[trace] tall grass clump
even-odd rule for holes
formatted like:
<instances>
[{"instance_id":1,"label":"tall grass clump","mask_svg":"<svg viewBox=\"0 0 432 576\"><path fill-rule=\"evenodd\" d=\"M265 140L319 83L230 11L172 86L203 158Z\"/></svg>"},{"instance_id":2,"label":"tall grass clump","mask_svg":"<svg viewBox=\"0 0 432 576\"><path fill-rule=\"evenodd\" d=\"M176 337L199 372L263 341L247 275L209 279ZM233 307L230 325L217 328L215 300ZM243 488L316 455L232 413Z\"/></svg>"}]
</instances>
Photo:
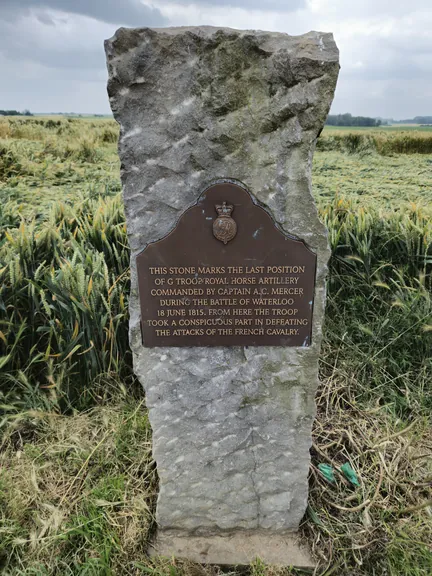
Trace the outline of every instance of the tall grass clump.
<instances>
[{"instance_id":1,"label":"tall grass clump","mask_svg":"<svg viewBox=\"0 0 432 576\"><path fill-rule=\"evenodd\" d=\"M6 141L0 141L0 182L5 181L9 178L16 176L22 173L22 165L20 156L15 149Z\"/></svg>"},{"instance_id":2,"label":"tall grass clump","mask_svg":"<svg viewBox=\"0 0 432 576\"><path fill-rule=\"evenodd\" d=\"M0 203L0 248L7 240L6 235L6 231L11 228L15 228L19 225L20 221L20 215L19 211L15 202L5 201L7 202Z\"/></svg>"},{"instance_id":3,"label":"tall grass clump","mask_svg":"<svg viewBox=\"0 0 432 576\"><path fill-rule=\"evenodd\" d=\"M321 151L338 151L350 154L359 153L367 153L376 152L381 155L396 154L432 154L432 132L408 131L387 132L385 131L357 131L353 130L345 131L326 130L321 135L317 142L317 149Z\"/></svg>"},{"instance_id":4,"label":"tall grass clump","mask_svg":"<svg viewBox=\"0 0 432 576\"><path fill-rule=\"evenodd\" d=\"M101 155L96 145L96 140L86 136L71 141L63 140L56 138L47 139L44 143L43 154L46 156L50 156L61 161L70 161L94 163L101 159Z\"/></svg>"},{"instance_id":5,"label":"tall grass clump","mask_svg":"<svg viewBox=\"0 0 432 576\"><path fill-rule=\"evenodd\" d=\"M112 125L107 125L98 131L98 137L100 142L105 143L110 143L114 144L117 143L119 135L119 130L117 125L113 123Z\"/></svg>"},{"instance_id":6,"label":"tall grass clump","mask_svg":"<svg viewBox=\"0 0 432 576\"><path fill-rule=\"evenodd\" d=\"M24 376L29 385L58 403L84 405L101 392L100 382L119 380L129 373L130 355L127 336L128 247L121 199L120 195L104 200L83 199L73 207L55 202L44 221L19 222L6 210L0 240L0 329L1 363L0 388L18 395ZM409 416L414 411L427 412L432 406L429 380L432 367L432 306L431 295L432 229L430 217L414 204L410 210L384 214L372 209L364 210L343 199L336 199L333 204L322 209L322 216L328 228L332 251L328 288L329 292L323 361L323 373L336 359L355 375L356 393L360 398L375 399L400 416Z\"/></svg>"},{"instance_id":7,"label":"tall grass clump","mask_svg":"<svg viewBox=\"0 0 432 576\"><path fill-rule=\"evenodd\" d=\"M10 125L8 121L3 119L0 119L0 139L5 139L10 137L11 136L11 132Z\"/></svg>"},{"instance_id":8,"label":"tall grass clump","mask_svg":"<svg viewBox=\"0 0 432 576\"><path fill-rule=\"evenodd\" d=\"M328 286L329 296L327 308L324 365L332 365L331 357L339 354L339 360L351 373L360 397L377 401L399 416L408 417L413 413L428 414L432 406L432 391L430 385L432 369L432 300L431 296L432 246L432 225L430 216L414 205L408 210L385 215L374 209L354 208L349 201L337 198L333 204L322 210L322 215L328 228L332 251Z\"/></svg>"},{"instance_id":9,"label":"tall grass clump","mask_svg":"<svg viewBox=\"0 0 432 576\"><path fill-rule=\"evenodd\" d=\"M353 132L351 133L341 133L321 134L320 138L317 141L317 149L321 151L339 151L351 154L362 154L374 152L377 150L376 143L373 135Z\"/></svg>"},{"instance_id":10,"label":"tall grass clump","mask_svg":"<svg viewBox=\"0 0 432 576\"><path fill-rule=\"evenodd\" d=\"M112 384L128 377L130 360L127 335L128 251L121 199L117 196L106 200L84 200L74 208L61 203L54 205L43 223L21 221L18 227L3 229L4 240L0 248L0 387L4 404L11 404L10 409L31 391L36 390L51 400L53 405L63 409L70 405L85 406L90 396L94 399Z\"/></svg>"},{"instance_id":11,"label":"tall grass clump","mask_svg":"<svg viewBox=\"0 0 432 576\"><path fill-rule=\"evenodd\" d=\"M57 139L61 140L64 145L66 139L71 143L75 140L83 139L88 141L97 142L103 145L113 144L117 142L119 130L117 123L113 120L100 120L94 121L68 118L68 119L61 118L57 119L49 118L13 118L0 119L0 138L7 138L23 140L43 141Z\"/></svg>"},{"instance_id":12,"label":"tall grass clump","mask_svg":"<svg viewBox=\"0 0 432 576\"><path fill-rule=\"evenodd\" d=\"M415 131L411 132L402 132L387 134L380 133L375 136L375 139L377 150L380 154L432 154L432 133L428 132L420 132Z\"/></svg>"}]
</instances>

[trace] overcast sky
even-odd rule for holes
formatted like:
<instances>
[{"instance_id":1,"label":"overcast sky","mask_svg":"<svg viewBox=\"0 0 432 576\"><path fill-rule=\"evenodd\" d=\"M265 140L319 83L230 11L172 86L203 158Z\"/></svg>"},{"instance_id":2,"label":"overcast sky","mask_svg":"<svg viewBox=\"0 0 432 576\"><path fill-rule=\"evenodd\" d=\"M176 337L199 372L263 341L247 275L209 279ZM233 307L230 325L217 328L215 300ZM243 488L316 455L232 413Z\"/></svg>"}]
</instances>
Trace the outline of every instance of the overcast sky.
<instances>
[{"instance_id":1,"label":"overcast sky","mask_svg":"<svg viewBox=\"0 0 432 576\"><path fill-rule=\"evenodd\" d=\"M391 117L398 119L421 115L432 115L432 0L193 0L7 0L0 0L0 67L2 82L0 93L0 109L29 109L36 112L110 113L106 90L106 72L103 40L112 36L118 27L201 25L228 26L233 28L271 30L297 35L312 30L333 32L340 50L341 70L332 113L350 112L356 115Z\"/></svg>"}]
</instances>

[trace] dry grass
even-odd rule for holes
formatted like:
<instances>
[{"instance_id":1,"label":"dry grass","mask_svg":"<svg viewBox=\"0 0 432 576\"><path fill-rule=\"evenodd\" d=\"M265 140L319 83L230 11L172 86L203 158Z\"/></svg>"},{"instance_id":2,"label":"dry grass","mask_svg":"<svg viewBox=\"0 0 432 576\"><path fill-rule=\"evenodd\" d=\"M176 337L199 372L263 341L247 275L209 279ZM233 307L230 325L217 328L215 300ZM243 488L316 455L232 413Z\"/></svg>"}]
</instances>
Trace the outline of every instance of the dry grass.
<instances>
[{"instance_id":1,"label":"dry grass","mask_svg":"<svg viewBox=\"0 0 432 576\"><path fill-rule=\"evenodd\" d=\"M432 504L431 497L432 475L432 431L426 418L415 419L409 424L389 418L379 406L365 410L358 406L352 389L355 385L350 376L336 371L323 382L318 399L318 413L314 428L310 485L309 516L302 529L320 562L317 574L338 574L363 575L367 574L416 575L432 573ZM339 469L348 461L357 476L360 485L355 487ZM329 482L318 469L319 463L330 464L335 471L336 483ZM402 563L397 556L398 547L403 550Z\"/></svg>"},{"instance_id":2,"label":"dry grass","mask_svg":"<svg viewBox=\"0 0 432 576\"><path fill-rule=\"evenodd\" d=\"M153 528L157 478L151 455L151 435L143 400L123 402L70 416L34 411L21 414L11 421L1 443L0 508L0 565L7 574L111 574L115 575L162 574L209 575L221 573L219 567L204 567L171 559L150 560L146 555L146 546ZM322 384L317 398L318 414L314 425L309 506L301 527L302 534L312 548L318 563L315 575L351 575L428 576L432 571L432 504L431 500L432 466L432 433L426 419L413 420L410 424L392 420L381 408L362 409L356 404L353 378L334 367ZM231 573L265 576L291 574L298 572L265 566L258 560L251 566ZM360 481L355 487L339 469L348 461ZM330 483L317 468L321 463L331 464L337 481Z\"/></svg>"},{"instance_id":3,"label":"dry grass","mask_svg":"<svg viewBox=\"0 0 432 576\"><path fill-rule=\"evenodd\" d=\"M69 574L75 567L81 567L77 573L107 574L112 573L123 574L122 565L131 563L131 558L143 558L146 538L151 524L156 490L155 469L151 460L151 438L145 409L141 400L138 404L106 407L69 417L35 411L22 414L9 428L2 441L0 456L1 469L0 482L0 567L12 574L26 573Z\"/></svg>"}]
</instances>

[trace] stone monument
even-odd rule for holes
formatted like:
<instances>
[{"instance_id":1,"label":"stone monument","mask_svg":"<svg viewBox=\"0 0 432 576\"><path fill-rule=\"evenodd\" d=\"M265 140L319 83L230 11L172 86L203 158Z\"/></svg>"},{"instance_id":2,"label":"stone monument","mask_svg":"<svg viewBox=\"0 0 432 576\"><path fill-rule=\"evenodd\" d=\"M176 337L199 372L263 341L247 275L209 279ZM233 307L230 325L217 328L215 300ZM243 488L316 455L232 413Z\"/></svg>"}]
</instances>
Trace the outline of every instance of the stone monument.
<instances>
[{"instance_id":1,"label":"stone monument","mask_svg":"<svg viewBox=\"0 0 432 576\"><path fill-rule=\"evenodd\" d=\"M331 34L312 32L297 37L279 33L200 27L159 29L121 29L105 44L109 74L108 91L113 114L121 126L119 149L126 216L131 253L130 338L136 374L144 386L153 434L153 452L160 480L153 553L178 556L205 563L242 564L259 557L270 563L303 566L314 564L295 534L307 506L309 457L325 296L325 280L329 250L325 228L319 220L311 192L311 165L315 144L329 111L339 71L338 51Z\"/></svg>"}]
</instances>

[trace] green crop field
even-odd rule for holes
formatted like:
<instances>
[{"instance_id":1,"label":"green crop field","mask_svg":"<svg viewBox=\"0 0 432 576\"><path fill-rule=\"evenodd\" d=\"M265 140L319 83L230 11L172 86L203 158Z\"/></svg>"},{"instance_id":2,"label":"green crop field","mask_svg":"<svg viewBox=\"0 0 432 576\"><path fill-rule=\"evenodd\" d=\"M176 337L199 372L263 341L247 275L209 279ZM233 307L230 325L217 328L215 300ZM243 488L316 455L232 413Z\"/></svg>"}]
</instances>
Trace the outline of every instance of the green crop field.
<instances>
[{"instance_id":1,"label":"green crop field","mask_svg":"<svg viewBox=\"0 0 432 576\"><path fill-rule=\"evenodd\" d=\"M324 128L324 133L327 134L332 132L343 131L350 133L358 131L368 132L383 133L392 132L394 131L399 133L402 132L409 132L413 131L428 132L432 131L432 125L410 124L392 124L388 125L382 125L378 127L364 127L358 126L354 127L350 126L334 126L326 125Z\"/></svg>"},{"instance_id":2,"label":"green crop field","mask_svg":"<svg viewBox=\"0 0 432 576\"><path fill-rule=\"evenodd\" d=\"M255 576L302 574L298 571L265 566L258 559L247 569L204 567L171 559L148 559L145 546L154 528L154 513L158 480L151 454L151 435L143 394L133 376L127 338L129 273L129 252L123 212L116 145L119 130L113 120L97 118L0 118L0 572L7 575L184 575L248 574ZM432 433L431 428L432 370L432 134L428 128L339 129L326 127L318 141L313 168L313 187L320 214L328 229L332 255L329 266L328 299L321 362L321 384L317 397L318 412L313 431L309 505L301 526L301 536L314 551L318 565L315 575L353 575L424 576L432 574ZM349 462L356 478L346 476L340 466ZM326 477L322 463L332 466L336 478Z\"/></svg>"}]
</instances>

